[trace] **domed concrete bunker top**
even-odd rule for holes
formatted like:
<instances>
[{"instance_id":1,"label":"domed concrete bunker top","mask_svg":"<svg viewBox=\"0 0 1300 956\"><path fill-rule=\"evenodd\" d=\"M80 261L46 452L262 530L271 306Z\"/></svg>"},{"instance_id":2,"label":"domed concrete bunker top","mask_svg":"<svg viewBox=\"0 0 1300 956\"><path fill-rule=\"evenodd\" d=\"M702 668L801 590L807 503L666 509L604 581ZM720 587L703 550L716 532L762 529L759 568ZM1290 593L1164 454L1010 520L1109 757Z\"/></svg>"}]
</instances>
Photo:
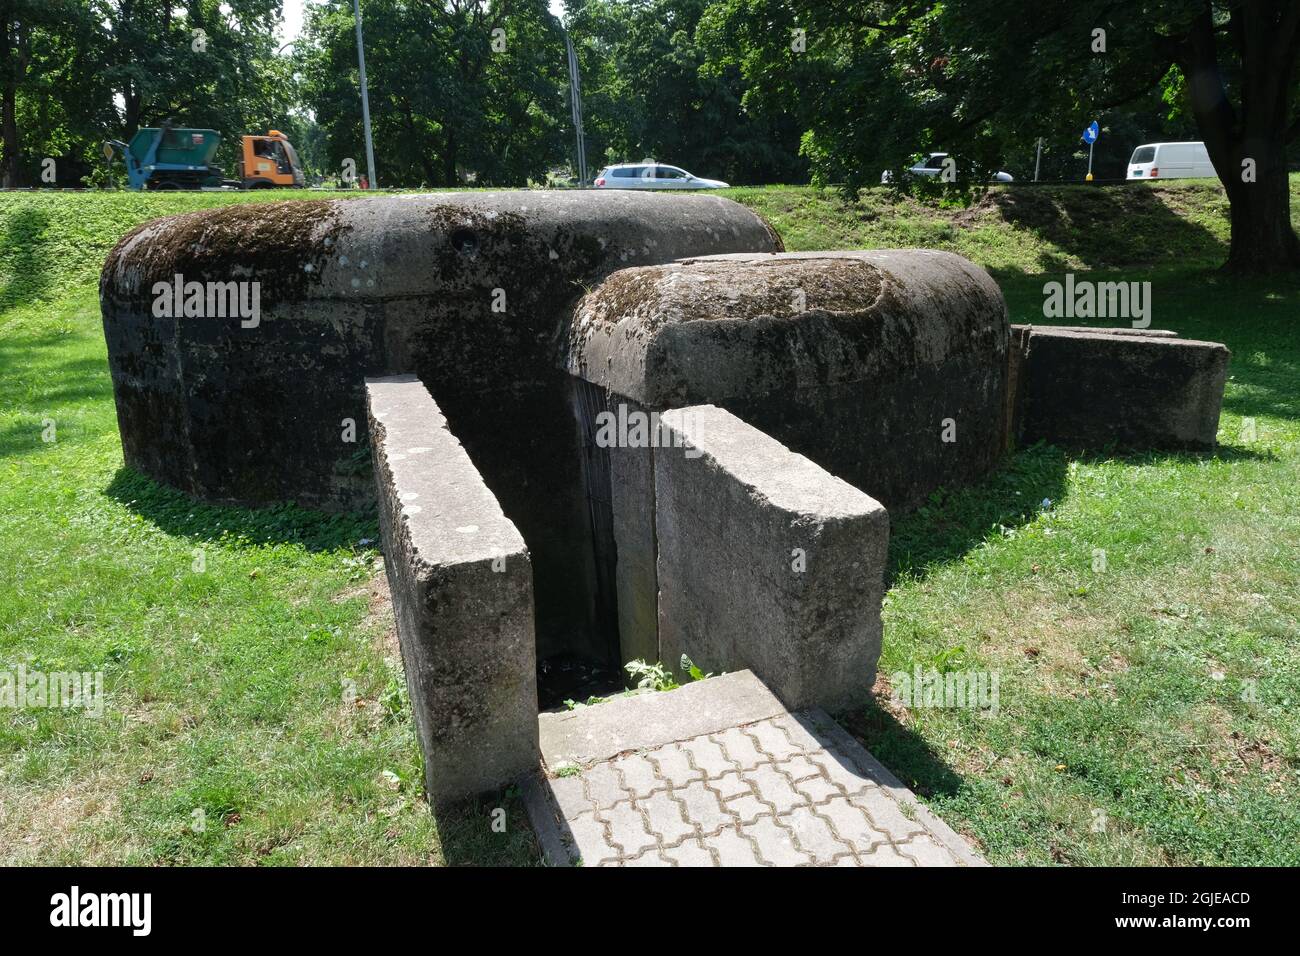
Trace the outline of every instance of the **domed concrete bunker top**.
<instances>
[{"instance_id":1,"label":"domed concrete bunker top","mask_svg":"<svg viewBox=\"0 0 1300 956\"><path fill-rule=\"evenodd\" d=\"M1002 453L1003 386L1009 329L1003 296L986 272L957 255L926 250L717 255L617 271L579 302L570 321L565 362L570 372L650 410L708 403L721 405L894 508L912 506L941 484L965 484L991 467ZM939 441L944 419L961 419L962 442Z\"/></svg>"},{"instance_id":2,"label":"domed concrete bunker top","mask_svg":"<svg viewBox=\"0 0 1300 956\"><path fill-rule=\"evenodd\" d=\"M101 281L101 305L127 464L206 500L249 504L288 500L324 507L351 507L374 499L368 472L357 474L355 452L366 445L364 430L351 444L338 440L346 418L364 428L363 376L413 371L434 388L442 407L463 432L458 399L557 383L554 340L566 310L584 290L615 269L705 253L779 250L779 237L762 219L739 204L716 197L549 191L522 191L241 204L155 220L126 235L107 258ZM259 307L255 317L213 313L213 296L179 315L170 306L176 284L209 291L234 283Z\"/></svg>"}]
</instances>

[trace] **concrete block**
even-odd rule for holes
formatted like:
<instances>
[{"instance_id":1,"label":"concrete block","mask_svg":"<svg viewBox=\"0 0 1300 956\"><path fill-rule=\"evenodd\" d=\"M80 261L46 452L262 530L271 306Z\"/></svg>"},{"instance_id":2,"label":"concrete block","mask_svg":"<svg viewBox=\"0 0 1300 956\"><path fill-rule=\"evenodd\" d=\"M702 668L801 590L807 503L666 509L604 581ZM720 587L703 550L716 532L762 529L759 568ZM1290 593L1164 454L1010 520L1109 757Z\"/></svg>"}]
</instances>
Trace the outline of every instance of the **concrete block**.
<instances>
[{"instance_id":1,"label":"concrete block","mask_svg":"<svg viewBox=\"0 0 1300 956\"><path fill-rule=\"evenodd\" d=\"M424 757L428 798L436 805L508 784L538 767L536 664L531 563L522 537L503 512L422 383L412 375L371 378L365 380L383 546L414 719Z\"/></svg>"},{"instance_id":2,"label":"concrete block","mask_svg":"<svg viewBox=\"0 0 1300 956\"><path fill-rule=\"evenodd\" d=\"M1123 448L1205 451L1214 449L1230 353L1223 344L1182 339L1161 330L1055 328L1034 326L1014 328L1008 407L1012 433L1023 444L1041 440L1076 449L1098 449L1111 445Z\"/></svg>"},{"instance_id":3,"label":"concrete block","mask_svg":"<svg viewBox=\"0 0 1300 956\"><path fill-rule=\"evenodd\" d=\"M837 710L863 701L872 683L881 645L881 606L889 524L886 510L877 501L723 409L705 405L664 412L659 447L655 451L655 500L658 553L660 659L675 669L683 653L708 672L750 669L791 709L814 704Z\"/></svg>"}]
</instances>

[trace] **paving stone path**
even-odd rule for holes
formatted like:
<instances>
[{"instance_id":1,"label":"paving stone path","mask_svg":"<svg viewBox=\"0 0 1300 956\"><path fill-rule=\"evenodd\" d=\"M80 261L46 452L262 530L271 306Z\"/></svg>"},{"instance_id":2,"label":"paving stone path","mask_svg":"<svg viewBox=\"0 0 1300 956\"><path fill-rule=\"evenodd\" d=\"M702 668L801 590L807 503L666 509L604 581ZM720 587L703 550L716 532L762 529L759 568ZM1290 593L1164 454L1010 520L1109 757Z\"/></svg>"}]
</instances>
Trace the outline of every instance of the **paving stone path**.
<instances>
[{"instance_id":1,"label":"paving stone path","mask_svg":"<svg viewBox=\"0 0 1300 956\"><path fill-rule=\"evenodd\" d=\"M724 694L743 681L758 685L743 688L770 716L594 760L565 760L565 744L594 745L597 753L618 745L604 740L602 728L583 727L598 717L608 726L620 715L596 712L626 703L618 700L586 709L571 720L564 742L549 734L554 763L547 758L547 774L525 788L531 816L549 861L590 866L945 866L982 864L961 838L921 806L879 763L820 710L788 714L748 672L713 680L732 682L717 689ZM653 709L652 734L672 736L674 728L699 729L699 702L709 682L677 691L643 696L628 718L644 720ZM705 714L703 723L728 723L735 714L725 708ZM673 710L694 711L675 722ZM548 749L547 725L543 720L543 751ZM673 697L693 688L691 699Z\"/></svg>"}]
</instances>

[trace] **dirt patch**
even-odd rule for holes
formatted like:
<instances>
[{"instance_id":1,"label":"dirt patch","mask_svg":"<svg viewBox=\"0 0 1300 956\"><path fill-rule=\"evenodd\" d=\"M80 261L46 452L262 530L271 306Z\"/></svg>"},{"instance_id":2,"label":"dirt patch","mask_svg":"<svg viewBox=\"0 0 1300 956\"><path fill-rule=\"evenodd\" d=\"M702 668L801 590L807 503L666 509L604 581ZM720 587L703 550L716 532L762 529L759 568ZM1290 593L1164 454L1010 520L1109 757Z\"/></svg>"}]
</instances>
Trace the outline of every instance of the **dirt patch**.
<instances>
[{"instance_id":1,"label":"dirt patch","mask_svg":"<svg viewBox=\"0 0 1300 956\"><path fill-rule=\"evenodd\" d=\"M341 591L332 599L334 603L344 603L353 599L365 598L367 602L367 613L358 626L363 631L374 635L374 646L384 657L394 657L400 660L400 648L388 579L382 563L378 562L377 573L364 584Z\"/></svg>"},{"instance_id":2,"label":"dirt patch","mask_svg":"<svg viewBox=\"0 0 1300 956\"><path fill-rule=\"evenodd\" d=\"M374 632L376 648L386 657L395 658L400 661L400 647L387 574L381 570L367 585L368 607L362 626Z\"/></svg>"},{"instance_id":3,"label":"dirt patch","mask_svg":"<svg viewBox=\"0 0 1300 956\"><path fill-rule=\"evenodd\" d=\"M27 787L17 788L7 781L0 802L0 863L12 866L67 857L83 864L110 863L114 861L104 856L106 851L116 856L127 849L121 845L108 851L93 834L119 814L119 795L129 789L128 779L101 771L56 789L38 790Z\"/></svg>"}]
</instances>

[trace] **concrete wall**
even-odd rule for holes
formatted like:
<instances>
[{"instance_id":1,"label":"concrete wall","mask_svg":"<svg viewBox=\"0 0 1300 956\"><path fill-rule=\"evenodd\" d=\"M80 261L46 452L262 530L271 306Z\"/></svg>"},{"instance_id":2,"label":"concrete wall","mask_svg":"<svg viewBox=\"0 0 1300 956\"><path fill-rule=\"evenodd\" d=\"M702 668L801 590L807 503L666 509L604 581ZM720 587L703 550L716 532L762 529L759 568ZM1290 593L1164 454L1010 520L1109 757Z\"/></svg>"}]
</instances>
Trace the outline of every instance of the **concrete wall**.
<instances>
[{"instance_id":1,"label":"concrete wall","mask_svg":"<svg viewBox=\"0 0 1300 956\"><path fill-rule=\"evenodd\" d=\"M791 708L816 705L835 710L863 702L873 682L881 645L881 607L889 522L883 505L715 405L696 406L664 412L660 445L655 451L655 511L658 551L660 659L676 669L682 653L706 671L751 670Z\"/></svg>"},{"instance_id":2,"label":"concrete wall","mask_svg":"<svg viewBox=\"0 0 1300 956\"><path fill-rule=\"evenodd\" d=\"M1041 440L1076 449L1100 449L1111 445L1124 449L1206 450L1214 449L1230 353L1223 344L1182 339L1164 330L1100 329L1014 326L1009 366L1008 413L1011 439L1025 444Z\"/></svg>"},{"instance_id":3,"label":"concrete wall","mask_svg":"<svg viewBox=\"0 0 1300 956\"><path fill-rule=\"evenodd\" d=\"M533 571L523 539L503 513L421 381L410 375L366 379L366 387L383 547L414 718L425 763L427 792L434 805L505 785L535 768L538 760L536 664L533 618Z\"/></svg>"}]
</instances>

